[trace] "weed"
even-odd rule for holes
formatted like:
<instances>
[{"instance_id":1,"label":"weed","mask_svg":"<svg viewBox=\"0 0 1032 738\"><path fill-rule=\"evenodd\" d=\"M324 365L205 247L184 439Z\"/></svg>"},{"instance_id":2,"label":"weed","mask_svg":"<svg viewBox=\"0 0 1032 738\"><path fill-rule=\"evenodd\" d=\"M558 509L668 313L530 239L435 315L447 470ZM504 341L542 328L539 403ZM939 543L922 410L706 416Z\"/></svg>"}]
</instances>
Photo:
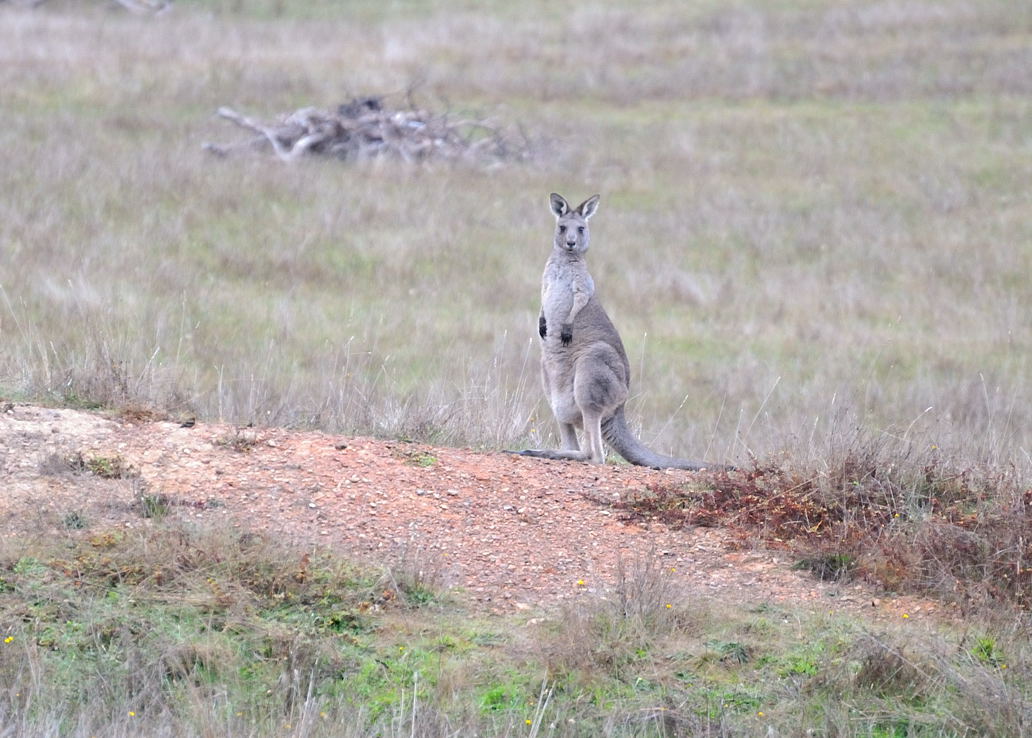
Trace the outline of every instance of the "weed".
<instances>
[{"instance_id":1,"label":"weed","mask_svg":"<svg viewBox=\"0 0 1032 738\"><path fill-rule=\"evenodd\" d=\"M143 493L137 496L136 506L137 510L141 517L155 519L161 519L168 515L172 505L172 501L170 497L164 494L151 494Z\"/></svg>"},{"instance_id":2,"label":"weed","mask_svg":"<svg viewBox=\"0 0 1032 738\"><path fill-rule=\"evenodd\" d=\"M554 630L543 644L543 655L549 674L560 682L597 669L625 677L653 659L656 653L668 639L690 633L696 626L697 620L705 617L706 608L684 609L671 583L673 577L655 552L645 551L628 561L620 560L614 590L603 597L586 599L564 608L562 618L548 629Z\"/></svg>"},{"instance_id":3,"label":"weed","mask_svg":"<svg viewBox=\"0 0 1032 738\"><path fill-rule=\"evenodd\" d=\"M437 463L437 459L433 455L425 453L420 453L410 457L409 462L410 463L418 467L425 468L430 467Z\"/></svg>"},{"instance_id":4,"label":"weed","mask_svg":"<svg viewBox=\"0 0 1032 738\"><path fill-rule=\"evenodd\" d=\"M804 652L797 652L788 655L783 661L778 673L783 676L794 675L801 675L812 676L817 674L819 669L818 663L813 654Z\"/></svg>"},{"instance_id":5,"label":"weed","mask_svg":"<svg viewBox=\"0 0 1032 738\"><path fill-rule=\"evenodd\" d=\"M856 569L857 563L856 558L849 554L830 553L804 557L793 565L793 569L809 571L819 579L829 581L837 581L848 580Z\"/></svg>"},{"instance_id":6,"label":"weed","mask_svg":"<svg viewBox=\"0 0 1032 738\"><path fill-rule=\"evenodd\" d=\"M516 709L522 706L523 700L514 694L511 687L501 686L500 685L491 687L484 691L480 699L480 704L482 709L488 711L499 711Z\"/></svg>"},{"instance_id":7,"label":"weed","mask_svg":"<svg viewBox=\"0 0 1032 738\"><path fill-rule=\"evenodd\" d=\"M712 641L706 644L716 651L721 662L736 664L744 664L752 660L751 649L744 644L736 641Z\"/></svg>"},{"instance_id":8,"label":"weed","mask_svg":"<svg viewBox=\"0 0 1032 738\"><path fill-rule=\"evenodd\" d=\"M147 423L168 420L170 414L166 411L140 404L134 403L129 403L117 409L117 415L124 420L133 423Z\"/></svg>"},{"instance_id":9,"label":"weed","mask_svg":"<svg viewBox=\"0 0 1032 738\"><path fill-rule=\"evenodd\" d=\"M63 517L62 522L65 528L79 530L83 529L87 527L87 520L80 511L73 511L68 513Z\"/></svg>"},{"instance_id":10,"label":"weed","mask_svg":"<svg viewBox=\"0 0 1032 738\"><path fill-rule=\"evenodd\" d=\"M385 570L381 579L386 592L399 592L405 603L414 608L423 607L443 601L443 584L445 576L441 561L431 553L414 546L407 546Z\"/></svg>"},{"instance_id":11,"label":"weed","mask_svg":"<svg viewBox=\"0 0 1032 738\"><path fill-rule=\"evenodd\" d=\"M135 477L136 473L122 455L84 455L80 450L70 454L63 454L56 452L52 452L45 455L39 460L39 474L54 476L66 474L82 474L87 473L105 479L122 479Z\"/></svg>"},{"instance_id":12,"label":"weed","mask_svg":"<svg viewBox=\"0 0 1032 738\"><path fill-rule=\"evenodd\" d=\"M860 664L854 680L860 688L869 690L882 697L896 696L911 700L918 699L930 685L926 671L918 666L902 649L873 636L859 640L854 657Z\"/></svg>"},{"instance_id":13,"label":"weed","mask_svg":"<svg viewBox=\"0 0 1032 738\"><path fill-rule=\"evenodd\" d=\"M40 459L38 468L40 475L51 476L58 476L86 472L85 460L80 453L69 455L52 452L45 455Z\"/></svg>"},{"instance_id":14,"label":"weed","mask_svg":"<svg viewBox=\"0 0 1032 738\"><path fill-rule=\"evenodd\" d=\"M429 452L417 449L392 447L392 454L409 465L421 468L428 468L434 466L438 461L436 457ZM402 439L406 445L414 443L411 439Z\"/></svg>"},{"instance_id":15,"label":"weed","mask_svg":"<svg viewBox=\"0 0 1032 738\"><path fill-rule=\"evenodd\" d=\"M753 713L763 704L760 696L755 692L742 689L722 690L720 688L707 691L703 696L705 707L699 708L700 712L712 719L719 718L727 712L744 712Z\"/></svg>"},{"instance_id":16,"label":"weed","mask_svg":"<svg viewBox=\"0 0 1032 738\"><path fill-rule=\"evenodd\" d=\"M912 733L912 731L917 727L908 720L900 720L885 724L880 723L872 726L870 733L872 738L908 738Z\"/></svg>"},{"instance_id":17,"label":"weed","mask_svg":"<svg viewBox=\"0 0 1032 738\"><path fill-rule=\"evenodd\" d=\"M105 456L99 455L84 458L83 462L86 470L98 477L106 479L122 479L136 475L127 462L121 455Z\"/></svg>"},{"instance_id":18,"label":"weed","mask_svg":"<svg viewBox=\"0 0 1032 738\"><path fill-rule=\"evenodd\" d=\"M253 449L258 442L258 432L251 428L237 428L232 431L225 434L219 437L214 440L214 445L230 449L239 453L244 453Z\"/></svg>"},{"instance_id":19,"label":"weed","mask_svg":"<svg viewBox=\"0 0 1032 738\"><path fill-rule=\"evenodd\" d=\"M1005 658L996 641L992 636L984 635L976 638L974 646L971 649L971 653L980 663L993 667L999 667L1005 663Z\"/></svg>"}]
</instances>

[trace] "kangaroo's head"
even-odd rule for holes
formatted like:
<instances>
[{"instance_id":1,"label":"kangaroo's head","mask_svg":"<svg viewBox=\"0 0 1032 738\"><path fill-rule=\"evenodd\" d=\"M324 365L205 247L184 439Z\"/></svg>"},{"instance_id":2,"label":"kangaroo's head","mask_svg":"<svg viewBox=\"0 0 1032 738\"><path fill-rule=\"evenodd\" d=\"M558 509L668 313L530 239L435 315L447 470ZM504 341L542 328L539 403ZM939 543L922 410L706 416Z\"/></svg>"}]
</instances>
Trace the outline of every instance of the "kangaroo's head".
<instances>
[{"instance_id":1,"label":"kangaroo's head","mask_svg":"<svg viewBox=\"0 0 1032 738\"><path fill-rule=\"evenodd\" d=\"M566 200L559 194L553 193L549 196L551 209L556 218L556 225L554 241L554 248L558 251L566 253L580 255L588 250L590 238L588 220L596 212L600 196L597 194L582 203L575 209L571 209Z\"/></svg>"}]
</instances>

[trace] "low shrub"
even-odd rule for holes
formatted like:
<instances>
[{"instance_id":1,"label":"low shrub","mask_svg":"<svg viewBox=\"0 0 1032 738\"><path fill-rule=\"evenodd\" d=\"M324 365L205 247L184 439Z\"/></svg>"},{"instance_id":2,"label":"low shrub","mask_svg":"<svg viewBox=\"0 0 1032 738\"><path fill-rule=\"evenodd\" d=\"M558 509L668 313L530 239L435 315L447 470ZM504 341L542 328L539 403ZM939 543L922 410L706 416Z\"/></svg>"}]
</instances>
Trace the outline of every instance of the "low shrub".
<instances>
[{"instance_id":1,"label":"low shrub","mask_svg":"<svg viewBox=\"0 0 1032 738\"><path fill-rule=\"evenodd\" d=\"M959 467L932 448L922 454L859 437L836 459L817 469L766 459L740 471L719 473L702 482L684 486L657 484L616 504L637 521L658 521L673 527L723 525L750 537L759 534L768 545L788 549L799 557L800 565L821 578L864 577L890 590L926 593L967 604L1005 602L1028 610L1032 605L1032 489L1024 485L1013 468Z\"/></svg>"}]
</instances>

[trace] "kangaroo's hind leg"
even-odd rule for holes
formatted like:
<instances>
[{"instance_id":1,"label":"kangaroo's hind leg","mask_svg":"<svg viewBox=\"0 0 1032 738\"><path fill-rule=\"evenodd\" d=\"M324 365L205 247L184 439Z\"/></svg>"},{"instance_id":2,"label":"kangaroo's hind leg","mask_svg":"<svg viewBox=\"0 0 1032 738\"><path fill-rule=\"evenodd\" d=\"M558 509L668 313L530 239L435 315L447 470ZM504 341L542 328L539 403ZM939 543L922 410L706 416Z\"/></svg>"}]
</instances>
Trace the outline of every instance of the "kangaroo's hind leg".
<instances>
[{"instance_id":1,"label":"kangaroo's hind leg","mask_svg":"<svg viewBox=\"0 0 1032 738\"><path fill-rule=\"evenodd\" d=\"M606 453L601 432L601 425L602 417L601 413L590 413L584 412L584 427L587 449L585 449L586 459L596 464L605 464Z\"/></svg>"},{"instance_id":2,"label":"kangaroo's hind leg","mask_svg":"<svg viewBox=\"0 0 1032 738\"><path fill-rule=\"evenodd\" d=\"M598 464L605 463L606 451L601 430L602 419L612 416L614 410L624 403L628 395L626 377L620 358L611 347L605 346L580 359L574 383L574 396L582 417L588 456L591 461Z\"/></svg>"},{"instance_id":3,"label":"kangaroo's hind leg","mask_svg":"<svg viewBox=\"0 0 1032 738\"><path fill-rule=\"evenodd\" d=\"M586 461L592 459L593 455L590 447L584 450L580 449L574 424L559 422L562 448L558 450L546 449L527 449L520 451L507 451L515 454L557 460L565 460ZM601 439L600 430L598 439Z\"/></svg>"},{"instance_id":4,"label":"kangaroo's hind leg","mask_svg":"<svg viewBox=\"0 0 1032 738\"><path fill-rule=\"evenodd\" d=\"M580 447L578 441L575 427L573 424L560 422L559 425L561 441L561 449L569 451L579 451Z\"/></svg>"}]
</instances>

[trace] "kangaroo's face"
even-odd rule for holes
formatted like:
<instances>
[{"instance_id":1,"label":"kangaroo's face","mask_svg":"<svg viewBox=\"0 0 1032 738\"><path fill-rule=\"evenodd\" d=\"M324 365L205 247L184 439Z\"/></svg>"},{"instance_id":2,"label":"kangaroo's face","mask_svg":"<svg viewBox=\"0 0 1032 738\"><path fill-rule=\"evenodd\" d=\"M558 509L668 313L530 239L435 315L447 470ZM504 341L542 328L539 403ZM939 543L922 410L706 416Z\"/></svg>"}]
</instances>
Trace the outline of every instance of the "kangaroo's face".
<instances>
[{"instance_id":1,"label":"kangaroo's face","mask_svg":"<svg viewBox=\"0 0 1032 738\"><path fill-rule=\"evenodd\" d=\"M556 193L551 193L550 198L551 209L556 218L556 226L554 240L554 248L559 251L574 254L583 254L589 248L590 236L588 225L589 218L596 212L599 200L599 195L595 195L584 202L575 209L571 209L565 199Z\"/></svg>"}]
</instances>

